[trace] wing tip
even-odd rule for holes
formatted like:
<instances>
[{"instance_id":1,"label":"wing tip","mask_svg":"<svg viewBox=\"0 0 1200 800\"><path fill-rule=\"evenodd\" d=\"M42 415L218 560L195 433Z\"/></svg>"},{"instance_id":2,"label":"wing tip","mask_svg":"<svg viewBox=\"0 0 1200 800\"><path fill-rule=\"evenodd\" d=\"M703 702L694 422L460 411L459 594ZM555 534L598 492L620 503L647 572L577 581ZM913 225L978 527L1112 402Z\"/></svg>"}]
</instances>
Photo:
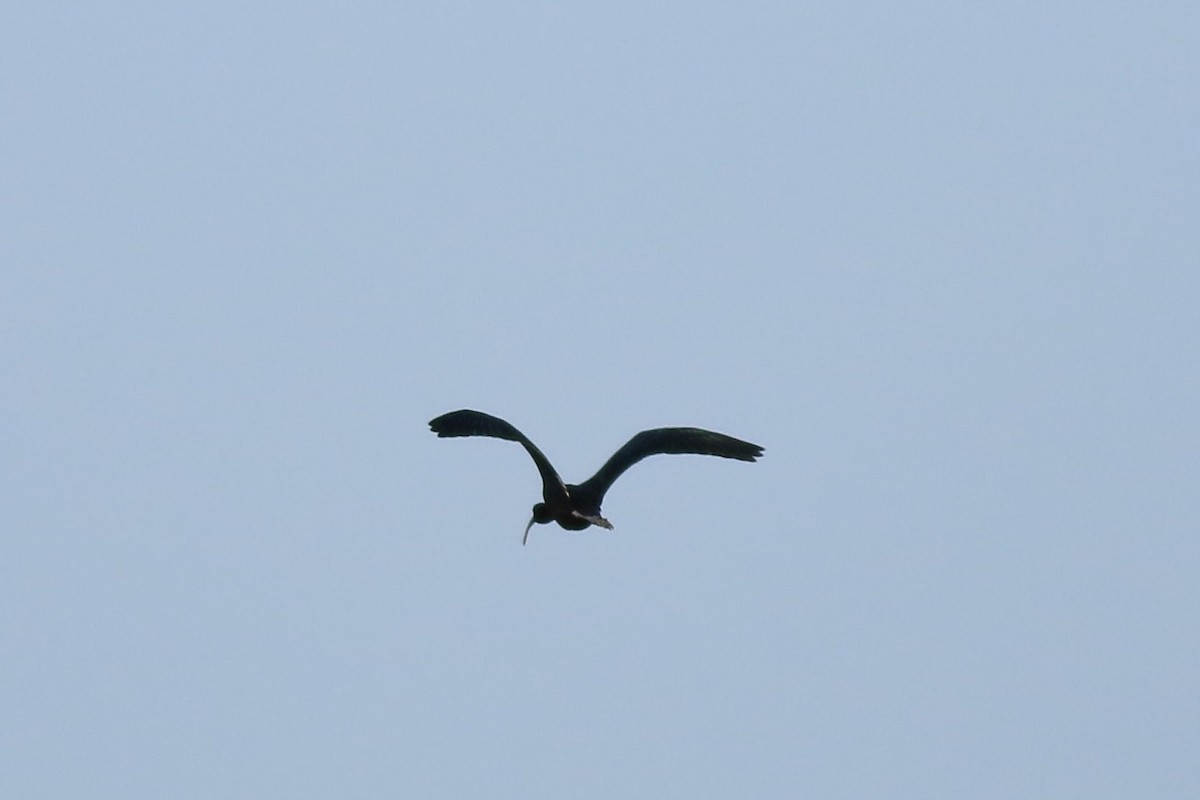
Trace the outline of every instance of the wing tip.
<instances>
[{"instance_id":1,"label":"wing tip","mask_svg":"<svg viewBox=\"0 0 1200 800\"><path fill-rule=\"evenodd\" d=\"M764 448L756 445L751 445L730 456L733 458L751 463L755 462L764 455Z\"/></svg>"}]
</instances>

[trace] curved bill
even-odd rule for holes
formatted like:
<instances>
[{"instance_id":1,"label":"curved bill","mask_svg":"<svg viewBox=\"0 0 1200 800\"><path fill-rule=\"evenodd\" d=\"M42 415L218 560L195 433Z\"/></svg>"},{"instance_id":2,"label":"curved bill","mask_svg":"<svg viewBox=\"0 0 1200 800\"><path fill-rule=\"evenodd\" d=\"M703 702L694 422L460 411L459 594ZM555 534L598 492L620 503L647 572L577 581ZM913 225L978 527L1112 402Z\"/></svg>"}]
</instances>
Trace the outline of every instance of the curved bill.
<instances>
[{"instance_id":1,"label":"curved bill","mask_svg":"<svg viewBox=\"0 0 1200 800\"><path fill-rule=\"evenodd\" d=\"M529 531L537 518L531 518L524 532L522 542L523 546L526 544L528 536Z\"/></svg>"}]
</instances>

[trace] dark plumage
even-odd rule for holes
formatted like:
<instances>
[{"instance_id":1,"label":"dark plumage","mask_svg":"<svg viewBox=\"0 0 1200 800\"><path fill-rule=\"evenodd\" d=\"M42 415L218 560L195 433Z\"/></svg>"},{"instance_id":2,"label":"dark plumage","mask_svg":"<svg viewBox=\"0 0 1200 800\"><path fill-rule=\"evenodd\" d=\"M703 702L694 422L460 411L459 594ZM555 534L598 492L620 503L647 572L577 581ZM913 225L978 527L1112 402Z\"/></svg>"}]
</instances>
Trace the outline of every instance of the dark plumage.
<instances>
[{"instance_id":1,"label":"dark plumage","mask_svg":"<svg viewBox=\"0 0 1200 800\"><path fill-rule=\"evenodd\" d=\"M593 524L611 530L613 526L601 516L601 505L605 494L617 478L638 461L655 454L702 454L753 462L764 453L762 447L722 434L696 428L661 428L639 432L622 447L589 479L578 485L564 483L547 458L526 436L505 420L478 411L460 410L437 417L428 424L439 437L485 436L519 442L532 457L542 478L544 502L533 505L533 516L525 530L524 543L533 524L555 522L567 530L583 530Z\"/></svg>"}]
</instances>

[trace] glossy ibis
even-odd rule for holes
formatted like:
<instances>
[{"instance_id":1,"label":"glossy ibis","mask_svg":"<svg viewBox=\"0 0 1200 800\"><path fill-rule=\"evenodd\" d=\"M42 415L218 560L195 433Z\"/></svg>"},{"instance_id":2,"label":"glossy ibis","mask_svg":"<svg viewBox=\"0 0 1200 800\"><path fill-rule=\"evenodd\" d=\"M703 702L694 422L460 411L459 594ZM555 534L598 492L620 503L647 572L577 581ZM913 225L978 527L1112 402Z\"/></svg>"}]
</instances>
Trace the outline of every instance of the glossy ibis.
<instances>
[{"instance_id":1,"label":"glossy ibis","mask_svg":"<svg viewBox=\"0 0 1200 800\"><path fill-rule=\"evenodd\" d=\"M485 436L518 442L525 448L535 462L543 482L543 501L533 506L531 519L524 532L523 545L534 522L544 524L554 521L567 530L582 530L594 525L611 530L612 524L601 516L601 504L605 494L615 480L631 466L649 456L657 454L694 454L711 455L753 462L764 452L762 447L719 433L688 427L651 429L636 434L607 461L594 476L580 484L565 484L544 454L522 433L505 420L475 410L459 410L437 417L428 424L439 437Z\"/></svg>"}]
</instances>

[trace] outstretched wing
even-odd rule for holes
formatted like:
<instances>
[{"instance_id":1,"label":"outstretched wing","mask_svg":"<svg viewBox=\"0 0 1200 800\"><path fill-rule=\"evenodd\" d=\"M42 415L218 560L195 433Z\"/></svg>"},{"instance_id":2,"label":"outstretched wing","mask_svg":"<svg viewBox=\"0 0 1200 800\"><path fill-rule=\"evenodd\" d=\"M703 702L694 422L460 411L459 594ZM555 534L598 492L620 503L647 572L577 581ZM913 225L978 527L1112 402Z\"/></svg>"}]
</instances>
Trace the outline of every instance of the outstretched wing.
<instances>
[{"instance_id":1,"label":"outstretched wing","mask_svg":"<svg viewBox=\"0 0 1200 800\"><path fill-rule=\"evenodd\" d=\"M644 431L634 436L607 461L596 474L574 489L574 496L578 499L586 498L598 509L604 495L618 477L630 467L646 457L657 454L696 454L717 456L752 462L762 455L763 447L722 434L697 428L661 428Z\"/></svg>"},{"instance_id":2,"label":"outstretched wing","mask_svg":"<svg viewBox=\"0 0 1200 800\"><path fill-rule=\"evenodd\" d=\"M464 409L439 416L429 423L431 430L441 438L450 437L482 436L514 441L522 444L533 459L542 478L544 500L549 503L566 499L567 493L562 480L545 455L521 432L505 420L477 411Z\"/></svg>"}]
</instances>

